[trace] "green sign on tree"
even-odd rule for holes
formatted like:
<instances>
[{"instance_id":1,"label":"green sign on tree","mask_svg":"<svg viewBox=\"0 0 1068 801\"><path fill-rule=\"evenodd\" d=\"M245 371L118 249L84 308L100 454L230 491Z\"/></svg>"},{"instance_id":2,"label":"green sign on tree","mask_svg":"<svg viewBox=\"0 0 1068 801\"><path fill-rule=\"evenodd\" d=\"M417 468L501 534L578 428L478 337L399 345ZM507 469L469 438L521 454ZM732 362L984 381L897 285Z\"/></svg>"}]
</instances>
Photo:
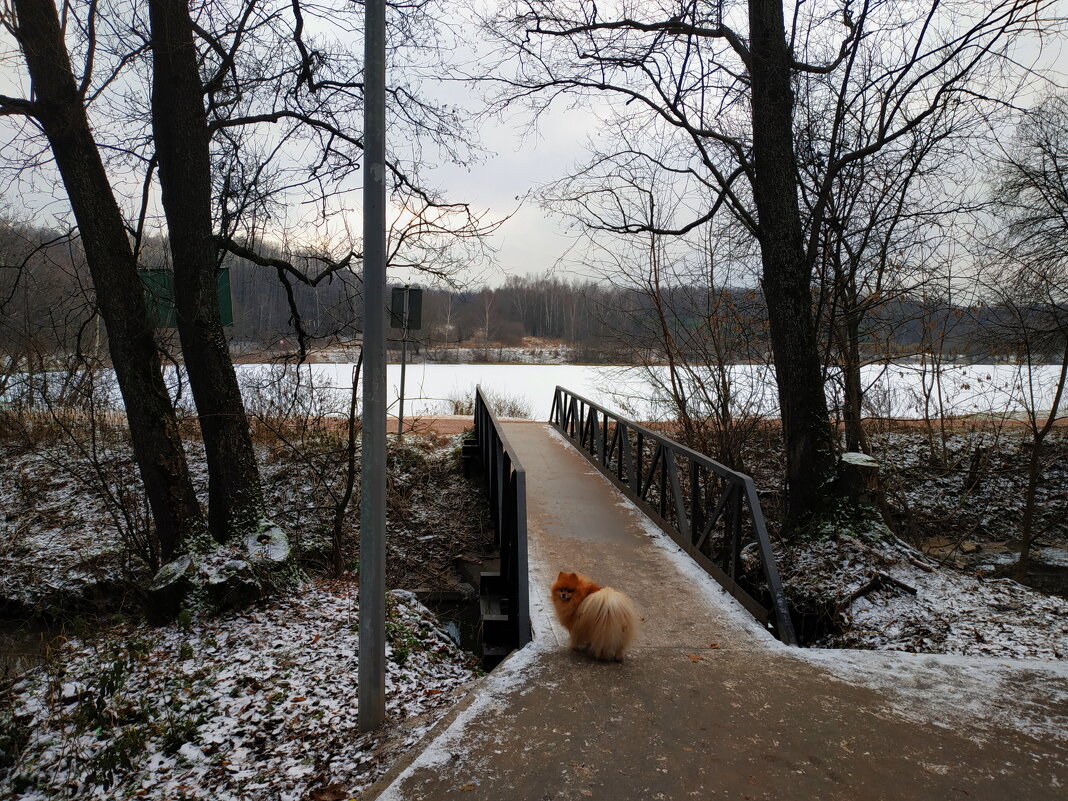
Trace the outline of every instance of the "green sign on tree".
<instances>
[{"instance_id":1,"label":"green sign on tree","mask_svg":"<svg viewBox=\"0 0 1068 801\"><path fill-rule=\"evenodd\" d=\"M165 269L143 269L139 271L144 288L149 317L154 326L158 328L176 328L176 312L174 298L174 277L172 271ZM224 267L217 270L217 293L221 319L224 326L233 326L233 307L231 293L229 268Z\"/></svg>"}]
</instances>

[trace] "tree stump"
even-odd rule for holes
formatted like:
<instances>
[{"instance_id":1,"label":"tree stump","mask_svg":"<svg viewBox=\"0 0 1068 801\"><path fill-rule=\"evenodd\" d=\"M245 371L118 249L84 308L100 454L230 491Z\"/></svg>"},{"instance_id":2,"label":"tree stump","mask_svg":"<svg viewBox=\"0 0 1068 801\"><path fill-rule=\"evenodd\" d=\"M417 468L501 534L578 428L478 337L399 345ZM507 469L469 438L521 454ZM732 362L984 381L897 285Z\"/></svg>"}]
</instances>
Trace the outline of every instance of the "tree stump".
<instances>
[{"instance_id":1,"label":"tree stump","mask_svg":"<svg viewBox=\"0 0 1068 801\"><path fill-rule=\"evenodd\" d=\"M878 477L879 465L878 461L867 454L856 452L847 452L842 455L839 470L839 486L842 494L857 505L877 507L880 489Z\"/></svg>"},{"instance_id":2,"label":"tree stump","mask_svg":"<svg viewBox=\"0 0 1068 801\"><path fill-rule=\"evenodd\" d=\"M181 610L184 601L193 588L197 570L193 555L184 554L163 566L157 573L148 589L148 621L154 625L162 624L175 619Z\"/></svg>"}]
</instances>

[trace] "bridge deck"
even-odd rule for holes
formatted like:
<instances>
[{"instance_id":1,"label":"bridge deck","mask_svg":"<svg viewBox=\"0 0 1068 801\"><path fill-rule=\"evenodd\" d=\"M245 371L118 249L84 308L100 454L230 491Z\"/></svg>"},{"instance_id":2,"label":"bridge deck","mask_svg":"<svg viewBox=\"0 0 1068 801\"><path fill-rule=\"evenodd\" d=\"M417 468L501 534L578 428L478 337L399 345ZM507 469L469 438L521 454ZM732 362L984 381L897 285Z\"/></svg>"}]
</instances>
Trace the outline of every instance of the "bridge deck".
<instances>
[{"instance_id":1,"label":"bridge deck","mask_svg":"<svg viewBox=\"0 0 1068 801\"><path fill-rule=\"evenodd\" d=\"M687 559L548 425L508 423L506 432L527 471L533 645L514 655L479 685L467 705L406 768L374 787L382 799L709 799L991 799L1064 799L1068 785L1068 673L1062 665L914 655L789 649L772 640L710 579ZM645 618L644 631L624 664L599 663L567 650L567 635L553 618L547 590L560 569L582 571L631 595Z\"/></svg>"}]
</instances>

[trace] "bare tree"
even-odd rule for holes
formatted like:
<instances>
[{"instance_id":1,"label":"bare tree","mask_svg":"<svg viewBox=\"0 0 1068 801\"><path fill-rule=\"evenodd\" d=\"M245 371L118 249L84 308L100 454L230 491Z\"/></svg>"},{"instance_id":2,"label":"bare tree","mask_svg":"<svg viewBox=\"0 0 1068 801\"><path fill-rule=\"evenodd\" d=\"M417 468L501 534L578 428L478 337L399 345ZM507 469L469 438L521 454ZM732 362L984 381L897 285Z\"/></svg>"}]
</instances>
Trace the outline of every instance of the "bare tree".
<instances>
[{"instance_id":1,"label":"bare tree","mask_svg":"<svg viewBox=\"0 0 1068 801\"><path fill-rule=\"evenodd\" d=\"M898 3L878 0L832 7L796 3L787 21L782 0L751 0L746 9L692 0L628 4L608 10L577 0L520 3L516 13L502 13L489 24L520 68L504 85L502 106L526 99L538 110L564 95L626 104L609 123L605 146L576 177L568 195L574 210L592 230L683 235L725 213L733 216L754 237L761 251L761 283L766 303L787 456L789 487L787 529L796 530L819 518L835 488L836 436L828 417L819 347L812 311L811 285L825 223L837 183L851 166L921 128L952 96L981 97L975 83L994 89L1015 33L1028 29L1048 3L1039 1ZM817 78L823 84L862 85L879 96L866 137L846 140L833 134L826 149L797 129L794 86ZM691 185L690 204L681 204L673 220L652 229L625 199L636 189L628 167L640 160ZM818 150L823 165L802 209L799 146ZM881 68L867 78L852 71L865 48L882 48ZM848 118L850 91L837 93L843 121Z\"/></svg>"},{"instance_id":2,"label":"bare tree","mask_svg":"<svg viewBox=\"0 0 1068 801\"><path fill-rule=\"evenodd\" d=\"M1068 376L1068 96L1051 95L1033 109L1020 124L1015 138L1000 159L996 198L1005 226L1004 239L996 246L1001 267L991 287L998 309L994 322L1014 345L1020 372L1018 391L1031 441L1021 534L1021 549L1014 576L1021 581L1026 574L1035 532L1037 488L1043 472L1043 444L1060 416ZM1051 361L1058 366L1051 379L1044 382L1036 363Z\"/></svg>"},{"instance_id":3,"label":"bare tree","mask_svg":"<svg viewBox=\"0 0 1068 801\"><path fill-rule=\"evenodd\" d=\"M184 359L205 445L209 476L209 528L218 542L234 541L251 532L266 513L258 469L240 392L221 319L216 287L217 254L213 238L210 138L189 5L183 0L150 0L153 63L152 124L159 170L159 181L173 260L177 319Z\"/></svg>"},{"instance_id":4,"label":"bare tree","mask_svg":"<svg viewBox=\"0 0 1068 801\"><path fill-rule=\"evenodd\" d=\"M112 185L138 186L125 200L136 209L131 220L118 219L120 236L132 238L131 269L149 249L154 225L166 238L176 279L179 333L209 455L211 531L223 540L262 516L263 505L241 402L215 300L215 273L228 253L271 271L281 286L302 359L312 335L304 324L296 290L338 280L354 283L360 248L343 226L343 215L351 209L352 174L362 166L362 65L356 47L363 19L345 1L309 4L297 0L227 1L198 6L161 0L147 5L65 4L59 43L65 35L82 63L71 98L104 147ZM391 18L394 63L391 112L396 146L388 162L395 209L390 241L390 266L420 270L446 279L485 256L484 237L500 223L462 203L449 202L420 179L422 165L433 160L468 160L478 151L457 107L424 100L424 83L435 75L446 51L436 34L442 4L436 0L403 3ZM35 129L15 138L26 168L15 174L15 183L48 171L33 149ZM28 99L4 98L4 115L27 115L34 109ZM123 280L127 295L140 291L138 280ZM155 215L160 189L167 227ZM13 10L4 16L13 32L17 26ZM147 96L145 76L153 75L152 98Z\"/></svg>"},{"instance_id":5,"label":"bare tree","mask_svg":"<svg viewBox=\"0 0 1068 801\"><path fill-rule=\"evenodd\" d=\"M151 507L162 554L166 559L199 537L204 529L202 514L191 484L173 409L161 372L161 365L124 223L85 113L87 84L76 84L55 4L50 0L17 0L3 11L3 23L19 43L32 82L33 94L30 99L0 98L0 108L6 114L20 114L35 122L48 140L78 224L96 292L96 300L107 329L109 347L126 408L134 452Z\"/></svg>"}]
</instances>

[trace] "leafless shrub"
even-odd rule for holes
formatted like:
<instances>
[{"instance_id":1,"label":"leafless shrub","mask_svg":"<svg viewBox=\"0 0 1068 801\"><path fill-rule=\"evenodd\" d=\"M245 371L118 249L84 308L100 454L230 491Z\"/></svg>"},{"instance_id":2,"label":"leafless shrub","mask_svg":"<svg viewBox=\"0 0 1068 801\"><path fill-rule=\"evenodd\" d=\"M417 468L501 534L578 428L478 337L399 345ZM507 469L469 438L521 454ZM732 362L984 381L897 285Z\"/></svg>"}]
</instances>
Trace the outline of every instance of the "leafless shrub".
<instances>
[{"instance_id":1,"label":"leafless shrub","mask_svg":"<svg viewBox=\"0 0 1068 801\"><path fill-rule=\"evenodd\" d=\"M525 396L498 390L484 390L484 395L492 410L499 417L522 419L534 419L533 403ZM465 394L457 392L450 395L447 399L453 415L473 415L475 408L475 394L473 389Z\"/></svg>"},{"instance_id":2,"label":"leafless shrub","mask_svg":"<svg viewBox=\"0 0 1068 801\"><path fill-rule=\"evenodd\" d=\"M94 360L73 356L49 370L19 375L15 391L16 401L5 410L3 428L4 440L8 446L30 451L54 470L70 479L89 498L103 509L114 529L123 576L132 584L160 567L160 552L149 510L136 473L125 416L115 404L116 391L114 372ZM91 532L90 537L106 536L101 532Z\"/></svg>"},{"instance_id":3,"label":"leafless shrub","mask_svg":"<svg viewBox=\"0 0 1068 801\"><path fill-rule=\"evenodd\" d=\"M243 393L256 440L275 451L275 460L296 461L310 490L303 499L291 498L306 507L318 521L310 532L299 525L290 527L297 549L318 550L317 541L328 537L331 567L339 575L345 568L347 558L354 550L354 534L347 512L356 487L358 456L357 438L362 422L356 403L362 354L353 372L351 388L340 388L318 377L304 366L276 365L244 373ZM328 525L323 516L328 513L331 521Z\"/></svg>"}]
</instances>

